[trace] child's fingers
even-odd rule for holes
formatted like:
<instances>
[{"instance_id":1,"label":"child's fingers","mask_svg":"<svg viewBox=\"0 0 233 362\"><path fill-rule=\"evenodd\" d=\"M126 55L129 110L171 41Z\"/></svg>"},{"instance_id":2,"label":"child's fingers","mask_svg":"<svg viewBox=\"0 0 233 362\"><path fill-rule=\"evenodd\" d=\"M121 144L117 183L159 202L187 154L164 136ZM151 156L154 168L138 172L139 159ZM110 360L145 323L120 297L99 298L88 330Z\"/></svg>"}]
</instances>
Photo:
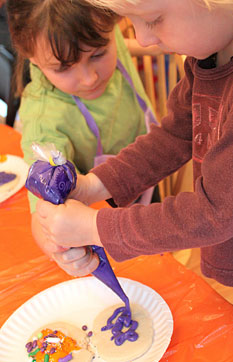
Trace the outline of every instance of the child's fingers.
<instances>
[{"instance_id":1,"label":"child's fingers","mask_svg":"<svg viewBox=\"0 0 233 362\"><path fill-rule=\"evenodd\" d=\"M55 253L53 258L62 269L67 272L67 274L74 276L79 277L85 276L93 272L98 267L99 263L99 259L97 255L96 254L88 253L83 257L77 260L68 263L64 263L57 253Z\"/></svg>"},{"instance_id":2,"label":"child's fingers","mask_svg":"<svg viewBox=\"0 0 233 362\"><path fill-rule=\"evenodd\" d=\"M57 259L56 260L62 263L67 264L74 262L81 259L85 257L87 253L86 250L86 248L82 247L74 247L76 248L71 248L62 252L58 252L53 256Z\"/></svg>"},{"instance_id":3,"label":"child's fingers","mask_svg":"<svg viewBox=\"0 0 233 362\"><path fill-rule=\"evenodd\" d=\"M47 218L51 213L55 212L55 210L57 206L47 201L42 200L38 200L37 204L36 205L36 211L41 218Z\"/></svg>"}]
</instances>

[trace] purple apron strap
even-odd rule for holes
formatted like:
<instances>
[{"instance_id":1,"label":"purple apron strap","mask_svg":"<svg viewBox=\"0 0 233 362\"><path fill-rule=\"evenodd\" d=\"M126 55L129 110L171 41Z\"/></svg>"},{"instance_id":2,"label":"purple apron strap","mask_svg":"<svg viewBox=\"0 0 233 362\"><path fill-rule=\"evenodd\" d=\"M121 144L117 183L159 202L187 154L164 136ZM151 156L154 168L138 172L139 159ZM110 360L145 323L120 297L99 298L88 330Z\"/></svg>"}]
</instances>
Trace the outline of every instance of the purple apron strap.
<instances>
[{"instance_id":1,"label":"purple apron strap","mask_svg":"<svg viewBox=\"0 0 233 362\"><path fill-rule=\"evenodd\" d=\"M143 110L146 116L147 113L148 117L148 121L157 125L159 125L158 121L155 118L152 112L144 100L138 93L135 88L131 78L127 71L119 59L117 59L117 66L118 68L121 72L130 85L136 95L138 102L142 110Z\"/></svg>"},{"instance_id":2,"label":"purple apron strap","mask_svg":"<svg viewBox=\"0 0 233 362\"><path fill-rule=\"evenodd\" d=\"M80 99L80 98L76 96L72 96L77 105L84 117L88 125L92 132L96 137L97 141L97 148L96 155L98 156L103 154L103 148L101 142L99 131L99 130L95 121L93 117L87 108L84 104Z\"/></svg>"}]
</instances>

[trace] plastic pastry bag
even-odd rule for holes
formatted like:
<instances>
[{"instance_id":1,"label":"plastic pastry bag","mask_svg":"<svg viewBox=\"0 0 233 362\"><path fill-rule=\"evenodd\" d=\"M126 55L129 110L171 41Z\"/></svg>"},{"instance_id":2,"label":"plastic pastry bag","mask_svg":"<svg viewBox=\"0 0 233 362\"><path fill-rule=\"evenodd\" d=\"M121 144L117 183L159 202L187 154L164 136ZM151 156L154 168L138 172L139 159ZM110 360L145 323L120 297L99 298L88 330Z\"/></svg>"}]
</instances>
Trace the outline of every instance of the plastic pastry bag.
<instances>
[{"instance_id":1,"label":"plastic pastry bag","mask_svg":"<svg viewBox=\"0 0 233 362\"><path fill-rule=\"evenodd\" d=\"M69 161L64 158L61 152L57 151L53 144L49 144L42 146L33 143L32 147L36 161L31 165L26 182L26 188L38 197L40 197L47 201L49 201L54 204L59 204L64 203L69 193L75 188L77 178L74 165Z\"/></svg>"},{"instance_id":2,"label":"plastic pastry bag","mask_svg":"<svg viewBox=\"0 0 233 362\"><path fill-rule=\"evenodd\" d=\"M65 159L61 152L57 150L53 144L47 144L42 146L34 143L32 147L36 161L31 165L26 182L26 188L38 197L40 197L54 204L64 203L70 192L75 188L77 179L76 172L73 164ZM92 274L110 288L122 299L126 306L127 314L131 316L128 297L126 296L119 283L113 271L103 248L96 246L91 246L91 249L99 256L100 262L98 267Z\"/></svg>"}]
</instances>

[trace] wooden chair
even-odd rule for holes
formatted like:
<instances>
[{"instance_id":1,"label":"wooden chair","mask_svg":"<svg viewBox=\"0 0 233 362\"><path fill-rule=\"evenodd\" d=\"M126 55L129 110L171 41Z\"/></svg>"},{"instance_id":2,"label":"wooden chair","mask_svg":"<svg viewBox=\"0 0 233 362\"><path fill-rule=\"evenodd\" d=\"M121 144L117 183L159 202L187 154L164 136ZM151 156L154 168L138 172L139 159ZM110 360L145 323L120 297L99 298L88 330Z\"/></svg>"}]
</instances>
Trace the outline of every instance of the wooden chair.
<instances>
[{"instance_id":1,"label":"wooden chair","mask_svg":"<svg viewBox=\"0 0 233 362\"><path fill-rule=\"evenodd\" d=\"M159 122L167 113L166 103L169 94L177 83L178 80L184 76L184 61L185 57L177 54L165 54L157 47L151 55L148 55L147 47L145 49L145 54L140 55L140 60L143 65L143 71L142 80L147 94L152 104L157 118ZM168 177L159 184L160 193L162 201L167 195L175 195L180 192L183 186L184 177L187 177L187 171L190 182L188 184L188 189L192 187L192 176L190 177L191 166L184 165L181 169L171 176ZM120 27L124 37L126 38L135 39L135 33L132 24L128 18L123 18L120 23ZM155 89L153 62L156 58L157 72L157 92ZM134 57L132 58L137 69L138 69L139 57Z\"/></svg>"}]
</instances>

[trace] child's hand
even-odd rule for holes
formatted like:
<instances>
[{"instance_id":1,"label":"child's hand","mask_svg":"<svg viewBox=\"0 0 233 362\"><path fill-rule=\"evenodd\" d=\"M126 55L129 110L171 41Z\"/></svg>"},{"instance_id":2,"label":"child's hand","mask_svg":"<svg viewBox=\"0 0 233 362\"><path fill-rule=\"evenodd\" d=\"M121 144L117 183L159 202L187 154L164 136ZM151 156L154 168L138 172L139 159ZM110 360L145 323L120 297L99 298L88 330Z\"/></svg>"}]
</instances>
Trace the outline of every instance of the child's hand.
<instances>
[{"instance_id":1,"label":"child's hand","mask_svg":"<svg viewBox=\"0 0 233 362\"><path fill-rule=\"evenodd\" d=\"M37 244L42 251L51 259L53 258L53 253L60 253L65 250L63 249L65 248L60 247L53 242L48 240L47 239L44 234L43 230L40 224L38 219L38 215L34 212L32 215L31 227L33 236Z\"/></svg>"},{"instance_id":2,"label":"child's hand","mask_svg":"<svg viewBox=\"0 0 233 362\"><path fill-rule=\"evenodd\" d=\"M105 200L111 197L110 193L107 190L103 184L100 180L95 174L91 173L90 173L86 175L85 176L80 174L77 175L77 185L75 189L75 190L70 193L68 198L78 200L87 205L100 201Z\"/></svg>"},{"instance_id":3,"label":"child's hand","mask_svg":"<svg viewBox=\"0 0 233 362\"><path fill-rule=\"evenodd\" d=\"M97 254L92 253L91 249L87 247L72 248L60 253L54 253L53 258L58 265L68 274L74 276L82 277L87 275L94 271L98 267L99 261Z\"/></svg>"},{"instance_id":4,"label":"child's hand","mask_svg":"<svg viewBox=\"0 0 233 362\"><path fill-rule=\"evenodd\" d=\"M55 261L62 269L70 275L79 277L87 275L94 271L98 267L99 259L97 255L91 252L90 248L82 247L79 248L65 249L57 245L53 242L49 240L45 236L41 226L38 221L38 214L33 213L32 216L32 232L35 240L37 244L40 248L50 259Z\"/></svg>"},{"instance_id":5,"label":"child's hand","mask_svg":"<svg viewBox=\"0 0 233 362\"><path fill-rule=\"evenodd\" d=\"M67 248L84 246L94 244L102 247L99 237L96 224L96 218L98 211L87 206L78 201L69 199L64 204L54 205L46 201L39 200L37 203L36 214L39 222L44 234L44 238L58 246Z\"/></svg>"}]
</instances>

